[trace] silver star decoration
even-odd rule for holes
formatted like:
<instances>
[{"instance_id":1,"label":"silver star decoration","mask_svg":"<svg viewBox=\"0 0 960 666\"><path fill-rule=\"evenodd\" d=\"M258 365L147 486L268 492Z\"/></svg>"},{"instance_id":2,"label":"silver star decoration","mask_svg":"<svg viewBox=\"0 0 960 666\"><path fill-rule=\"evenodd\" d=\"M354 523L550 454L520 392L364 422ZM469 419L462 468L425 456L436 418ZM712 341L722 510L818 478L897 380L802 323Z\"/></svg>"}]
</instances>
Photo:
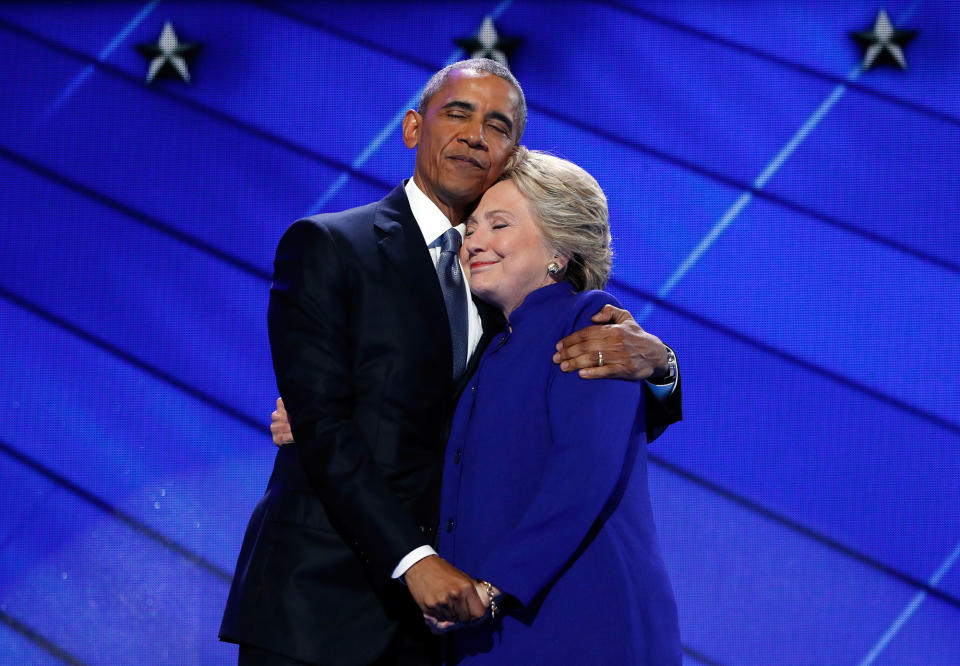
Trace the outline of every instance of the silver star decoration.
<instances>
[{"instance_id":1,"label":"silver star decoration","mask_svg":"<svg viewBox=\"0 0 960 666\"><path fill-rule=\"evenodd\" d=\"M495 28L492 18L488 16L484 18L482 25L473 37L454 39L455 44L464 50L470 58L485 58L497 61L509 68L508 58L520 43L520 39L500 35Z\"/></svg>"},{"instance_id":2,"label":"silver star decoration","mask_svg":"<svg viewBox=\"0 0 960 666\"><path fill-rule=\"evenodd\" d=\"M892 24L886 11L881 9L876 17L872 31L853 32L849 34L859 43L864 52L861 67L863 71L867 71L877 64L886 62L906 70L907 64L903 49L916 35L916 31L898 30Z\"/></svg>"},{"instance_id":3,"label":"silver star decoration","mask_svg":"<svg viewBox=\"0 0 960 666\"><path fill-rule=\"evenodd\" d=\"M190 75L186 59L193 55L201 48L200 44L179 41L171 22L167 21L164 25L158 40L155 44L141 44L136 47L139 52L150 60L149 68L146 76L147 83L151 83L160 74L168 70L176 73L184 82L190 82Z\"/></svg>"}]
</instances>

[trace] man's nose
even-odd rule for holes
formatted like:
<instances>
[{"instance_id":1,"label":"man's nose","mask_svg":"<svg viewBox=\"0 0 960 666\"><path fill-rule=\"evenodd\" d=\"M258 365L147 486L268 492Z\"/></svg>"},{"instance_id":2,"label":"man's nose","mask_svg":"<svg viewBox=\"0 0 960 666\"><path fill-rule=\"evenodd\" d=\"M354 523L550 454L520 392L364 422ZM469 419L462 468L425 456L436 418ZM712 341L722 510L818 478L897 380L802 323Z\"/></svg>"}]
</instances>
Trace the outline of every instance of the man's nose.
<instances>
[{"instance_id":1,"label":"man's nose","mask_svg":"<svg viewBox=\"0 0 960 666\"><path fill-rule=\"evenodd\" d=\"M460 140L475 149L486 150L487 145L484 126L483 122L475 121L468 124L465 128Z\"/></svg>"}]
</instances>

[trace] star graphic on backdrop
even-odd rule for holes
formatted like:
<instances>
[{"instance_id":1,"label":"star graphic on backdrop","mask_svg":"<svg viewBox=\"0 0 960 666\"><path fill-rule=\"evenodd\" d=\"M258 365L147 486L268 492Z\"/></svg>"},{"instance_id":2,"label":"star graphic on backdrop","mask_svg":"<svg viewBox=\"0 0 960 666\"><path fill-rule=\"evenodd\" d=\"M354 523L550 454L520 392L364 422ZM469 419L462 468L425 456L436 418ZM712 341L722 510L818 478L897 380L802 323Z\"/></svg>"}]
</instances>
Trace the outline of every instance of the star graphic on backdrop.
<instances>
[{"instance_id":1,"label":"star graphic on backdrop","mask_svg":"<svg viewBox=\"0 0 960 666\"><path fill-rule=\"evenodd\" d=\"M862 48L864 53L861 66L864 71L871 69L875 64L882 63L898 66L903 69L907 68L906 60L903 49L916 35L916 31L904 30L897 30L892 24L886 11L881 9L876 17L872 30L849 33Z\"/></svg>"},{"instance_id":2,"label":"star graphic on backdrop","mask_svg":"<svg viewBox=\"0 0 960 666\"><path fill-rule=\"evenodd\" d=\"M475 35L471 37L454 39L454 43L465 51L470 58L487 58L499 62L505 66L509 67L508 58L517 49L522 39L500 35L497 31L492 20L489 16L484 18L482 25Z\"/></svg>"},{"instance_id":3,"label":"star graphic on backdrop","mask_svg":"<svg viewBox=\"0 0 960 666\"><path fill-rule=\"evenodd\" d=\"M184 82L190 82L190 74L186 60L194 55L203 45L196 43L180 42L171 23L166 21L157 42L137 45L136 49L151 62L145 79L149 84L159 75L169 72L177 74Z\"/></svg>"}]
</instances>

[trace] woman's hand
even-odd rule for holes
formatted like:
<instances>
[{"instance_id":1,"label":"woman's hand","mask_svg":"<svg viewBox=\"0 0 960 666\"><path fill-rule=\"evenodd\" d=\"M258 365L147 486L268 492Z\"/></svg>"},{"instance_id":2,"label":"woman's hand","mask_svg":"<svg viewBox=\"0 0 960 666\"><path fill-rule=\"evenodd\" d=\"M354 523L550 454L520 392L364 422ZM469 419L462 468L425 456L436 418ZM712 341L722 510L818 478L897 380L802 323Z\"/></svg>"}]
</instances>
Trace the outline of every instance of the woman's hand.
<instances>
[{"instance_id":1,"label":"woman's hand","mask_svg":"<svg viewBox=\"0 0 960 666\"><path fill-rule=\"evenodd\" d=\"M271 415L271 423L270 428L274 444L277 446L293 443L294 439L289 420L282 398L278 397L276 404L277 408Z\"/></svg>"},{"instance_id":2,"label":"woman's hand","mask_svg":"<svg viewBox=\"0 0 960 666\"><path fill-rule=\"evenodd\" d=\"M424 614L424 620L429 630L436 635L440 635L468 626L468 623L463 623L439 620L430 615Z\"/></svg>"}]
</instances>

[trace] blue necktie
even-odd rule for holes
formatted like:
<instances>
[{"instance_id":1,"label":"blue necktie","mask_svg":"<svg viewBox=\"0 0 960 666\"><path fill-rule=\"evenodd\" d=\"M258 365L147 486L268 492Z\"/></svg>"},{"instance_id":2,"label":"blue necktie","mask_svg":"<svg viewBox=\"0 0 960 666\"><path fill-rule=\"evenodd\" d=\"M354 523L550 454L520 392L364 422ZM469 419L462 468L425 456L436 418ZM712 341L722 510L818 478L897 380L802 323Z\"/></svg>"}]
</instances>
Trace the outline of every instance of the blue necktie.
<instances>
[{"instance_id":1,"label":"blue necktie","mask_svg":"<svg viewBox=\"0 0 960 666\"><path fill-rule=\"evenodd\" d=\"M437 267L438 275L446 306L449 321L453 354L453 379L458 379L465 369L467 355L468 333L467 304L463 276L459 260L459 254L462 238L458 230L451 228L439 238L441 251Z\"/></svg>"}]
</instances>

